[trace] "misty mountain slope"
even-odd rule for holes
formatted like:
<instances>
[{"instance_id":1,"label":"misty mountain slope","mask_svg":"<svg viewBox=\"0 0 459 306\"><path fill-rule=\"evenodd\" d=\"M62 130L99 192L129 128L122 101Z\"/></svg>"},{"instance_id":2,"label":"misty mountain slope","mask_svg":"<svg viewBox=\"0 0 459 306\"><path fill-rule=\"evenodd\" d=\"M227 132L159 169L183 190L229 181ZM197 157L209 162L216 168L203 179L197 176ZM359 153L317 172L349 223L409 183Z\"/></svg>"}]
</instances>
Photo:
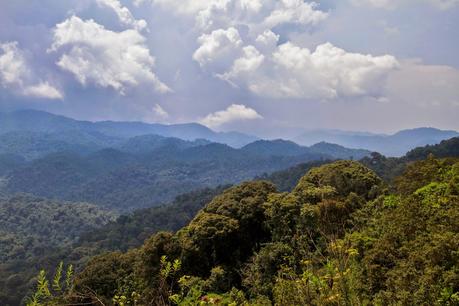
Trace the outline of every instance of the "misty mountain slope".
<instances>
[{"instance_id":1,"label":"misty mountain slope","mask_svg":"<svg viewBox=\"0 0 459 306\"><path fill-rule=\"evenodd\" d=\"M401 156L410 150L420 146L431 145L439 143L440 141L459 136L459 133L455 131L446 131L433 128L418 128L416 129L404 130L392 135L367 134L338 131L329 131L325 130L319 131L310 131L292 139L298 143L304 145L311 145L323 141L340 145L350 148L363 149L375 151L388 156Z\"/></svg>"},{"instance_id":2,"label":"misty mountain slope","mask_svg":"<svg viewBox=\"0 0 459 306\"><path fill-rule=\"evenodd\" d=\"M150 134L146 135L138 136L126 139L117 137L107 136L99 132L91 131L87 132L85 131L70 130L66 131L49 133L42 132L22 131L8 132L4 134L0 134L0 155L9 154L17 155L29 160L41 158L49 154L63 152L69 152L82 155L91 154L103 149L113 148L128 153L146 153L154 151L163 147L174 146L178 149L183 149L208 144L210 141L202 139L191 141L182 140L182 139Z\"/></svg>"},{"instance_id":3,"label":"misty mountain slope","mask_svg":"<svg viewBox=\"0 0 459 306\"><path fill-rule=\"evenodd\" d=\"M167 147L174 146L179 149L190 148L190 147L204 145L210 143L209 141L204 139L200 139L192 141L187 141L177 138L167 137L156 135L150 134L130 138L117 147L121 151L133 153L143 153L150 152L154 151L163 147Z\"/></svg>"},{"instance_id":4,"label":"misty mountain slope","mask_svg":"<svg viewBox=\"0 0 459 306\"><path fill-rule=\"evenodd\" d=\"M431 153L436 157L442 158L447 157L459 157L459 137L455 137L450 139L441 141L439 144L433 145L428 145L424 147L419 147L414 149L410 151L406 154L406 158L410 160L418 160L427 158Z\"/></svg>"},{"instance_id":5,"label":"misty mountain slope","mask_svg":"<svg viewBox=\"0 0 459 306\"><path fill-rule=\"evenodd\" d=\"M134 154L110 148L86 155L81 155L70 152L55 153L23 164L8 172L3 190L8 193L25 192L41 196L65 200L90 202L109 208L124 211L170 201L179 194L201 188L229 184L251 179L256 176L286 168L302 162L332 158L328 155L317 153L308 153L296 156L267 156L251 153L225 145L216 143L182 148L174 143L146 153Z\"/></svg>"},{"instance_id":6,"label":"misty mountain slope","mask_svg":"<svg viewBox=\"0 0 459 306\"><path fill-rule=\"evenodd\" d=\"M312 153L312 152L309 148L303 147L291 141L283 140L279 139L277 140L262 140L256 141L245 146L242 149L244 152L266 156L295 156L303 154Z\"/></svg>"},{"instance_id":7,"label":"misty mountain slope","mask_svg":"<svg viewBox=\"0 0 459 306\"><path fill-rule=\"evenodd\" d=\"M151 124L139 122L119 122L107 121L97 122L81 121L41 111L29 110L24 110L8 113L0 113L0 133L24 131L50 133L54 133L68 131L93 132L98 132L110 137L127 138L150 134L154 134L166 137L174 137L186 140L206 139L210 141L224 143L236 147L240 147L256 140L256 137L236 132L216 132L202 125L195 123L170 125L158 124Z\"/></svg>"},{"instance_id":8,"label":"misty mountain slope","mask_svg":"<svg viewBox=\"0 0 459 306\"><path fill-rule=\"evenodd\" d=\"M101 149L107 147L116 146L121 142L120 138L107 136L98 132L92 131L65 130L60 132L53 132L17 131L0 134L0 154L12 154L19 155L29 160L39 158L51 153L66 151L82 154L87 154Z\"/></svg>"},{"instance_id":9,"label":"misty mountain slope","mask_svg":"<svg viewBox=\"0 0 459 306\"><path fill-rule=\"evenodd\" d=\"M279 139L270 141L266 140L260 140L246 145L241 149L245 152L266 156L298 156L304 154L320 154L329 156L336 159L359 159L370 155L371 152L367 150L357 149L351 149L331 143L321 142L309 147L301 146L291 141Z\"/></svg>"},{"instance_id":10,"label":"misty mountain slope","mask_svg":"<svg viewBox=\"0 0 459 306\"><path fill-rule=\"evenodd\" d=\"M360 149L351 149L335 144L328 143L324 142L320 142L313 145L309 148L312 152L316 152L328 155L338 159L349 159L358 160L365 157L370 155L372 153L368 150Z\"/></svg>"}]
</instances>

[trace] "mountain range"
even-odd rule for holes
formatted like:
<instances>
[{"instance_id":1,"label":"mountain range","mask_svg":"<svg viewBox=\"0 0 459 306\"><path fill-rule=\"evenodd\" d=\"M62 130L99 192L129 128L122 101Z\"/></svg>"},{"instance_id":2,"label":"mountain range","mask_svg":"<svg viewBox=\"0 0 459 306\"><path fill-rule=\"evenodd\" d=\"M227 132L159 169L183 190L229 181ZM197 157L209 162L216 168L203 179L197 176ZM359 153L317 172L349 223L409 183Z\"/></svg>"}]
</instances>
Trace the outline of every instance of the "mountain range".
<instances>
[{"instance_id":1,"label":"mountain range","mask_svg":"<svg viewBox=\"0 0 459 306\"><path fill-rule=\"evenodd\" d=\"M403 130L391 135L356 132L350 132L335 130L324 130L308 131L292 139L299 144L308 146L322 141L341 145L350 148L364 149L381 153L387 156L392 156L397 157L403 155L412 149L428 145L433 145L450 138L459 136L458 131L444 130L433 128L422 127L413 129Z\"/></svg>"},{"instance_id":2,"label":"mountain range","mask_svg":"<svg viewBox=\"0 0 459 306\"><path fill-rule=\"evenodd\" d=\"M169 125L138 122L125 122L103 121L97 122L81 121L41 111L31 110L22 110L8 113L0 113L0 152L9 153L4 146L11 148L15 146L31 146L38 142L44 151L53 148L60 147L59 151L68 150L84 153L94 152L103 148L112 147L122 147L137 151L136 144L144 145L146 140L151 144L152 135L178 139L200 143L212 142L225 144L235 148L241 148L260 139L255 136L237 132L217 132L197 123L175 124ZM388 156L401 156L410 150L416 147L436 144L443 140L458 136L459 132L422 127L414 129L403 130L391 135L362 132L351 132L336 130L317 130L305 132L291 139L295 143L304 146L311 146L322 142L336 144L344 147L378 152ZM304 150L284 141L281 147L289 152ZM276 150L280 149L279 143L274 143L270 148ZM36 158L32 152L25 158ZM287 151L282 151L283 156ZM130 139L141 136L141 138ZM28 155L26 151L23 155ZM132 140L126 143L128 139Z\"/></svg>"},{"instance_id":3,"label":"mountain range","mask_svg":"<svg viewBox=\"0 0 459 306\"><path fill-rule=\"evenodd\" d=\"M151 124L140 122L121 122L105 121L97 122L81 121L41 111L31 110L22 110L8 113L0 113L0 134L11 132L23 131L49 133L49 134L70 132L74 133L87 134L97 137L103 135L106 137L114 137L120 139L150 134L160 135L166 137L174 137L186 140L206 139L213 142L224 143L234 147L240 147L258 139L257 137L235 132L216 132L200 124L194 123L167 125L161 124Z\"/></svg>"},{"instance_id":4,"label":"mountain range","mask_svg":"<svg viewBox=\"0 0 459 306\"><path fill-rule=\"evenodd\" d=\"M39 158L28 160L20 156L9 154L0 155L0 171L4 181L2 191L8 193L24 192L50 198L74 201L85 201L121 211L160 204L171 200L179 194L201 188L235 183L250 179L258 175L275 171L307 161L336 159L348 153L348 158L368 156L370 151L354 150L343 148L334 155L329 154L338 146L330 145L333 149L327 150L324 144L324 153L319 150L300 146L293 143L282 141L257 141L240 149L236 149L224 144L201 141L187 141L159 136L138 136L115 148L106 148L85 154L78 151L65 150L46 154ZM288 149L282 154L284 145Z\"/></svg>"}]
</instances>

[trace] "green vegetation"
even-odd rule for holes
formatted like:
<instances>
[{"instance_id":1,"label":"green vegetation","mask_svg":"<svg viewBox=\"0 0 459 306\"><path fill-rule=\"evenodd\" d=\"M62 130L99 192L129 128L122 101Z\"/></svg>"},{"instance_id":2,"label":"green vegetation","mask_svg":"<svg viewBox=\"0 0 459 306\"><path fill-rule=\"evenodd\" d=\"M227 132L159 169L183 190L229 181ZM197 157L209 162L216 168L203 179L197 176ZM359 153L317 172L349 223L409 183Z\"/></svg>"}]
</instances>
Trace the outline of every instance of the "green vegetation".
<instances>
[{"instance_id":1,"label":"green vegetation","mask_svg":"<svg viewBox=\"0 0 459 306\"><path fill-rule=\"evenodd\" d=\"M175 233L160 232L148 239L142 247L124 253L114 252L93 258L75 279L75 291L87 294L85 298L73 300L98 305L96 297L106 305L136 304L179 305L375 305L457 305L459 298L459 160L429 158L409 165L403 175L397 178L392 186L388 186L372 171L357 162L341 161L310 170L290 193L278 193L273 184L262 181L249 182L228 189L205 206L188 225Z\"/></svg>"},{"instance_id":2,"label":"green vegetation","mask_svg":"<svg viewBox=\"0 0 459 306\"><path fill-rule=\"evenodd\" d=\"M38 267L48 268L58 262L66 249L70 249L84 231L96 229L114 219L114 215L93 205L80 203L65 203L47 200L27 195L19 195L0 199L0 275L5 276L0 279L0 300L2 305L17 305L18 301L23 298L30 286L29 280L38 272Z\"/></svg>"},{"instance_id":3,"label":"green vegetation","mask_svg":"<svg viewBox=\"0 0 459 306\"><path fill-rule=\"evenodd\" d=\"M192 304L198 301L241 304L245 301L261 305L275 301L281 304L292 298L295 303L300 303L301 292L296 292L292 297L290 285L301 291L305 288L336 295L337 288L327 288L330 276L318 268L317 264L340 265L363 272L362 256L377 238L369 223L381 218L386 209L400 209L410 196L426 207L440 209L450 204L454 183L445 183L446 174L454 176L448 168L453 161L441 161L437 165L429 154L457 156L457 138L417 150L400 159L390 158L375 154L361 162L385 178L386 185L373 173L359 163L344 161L331 164L327 161L310 162L257 178L274 183L258 182L247 183L224 192L225 187L195 191L180 196L167 205L138 210L109 222L113 215L87 204L64 203L40 199L26 195L3 197L1 210L4 228L9 227L2 234L0 273L4 276L0 282L0 301L6 305L17 305L30 288L34 290L35 277L41 268L52 271L61 260L74 265L78 273L88 259L107 251L128 252L103 255L101 263L121 267L111 271L105 271L103 277L115 281L102 297L109 303L128 305L135 300L138 306L145 295L147 286L154 286L154 282L145 283L144 273L154 274L178 260L181 268L164 278L160 272L161 292L148 293L152 299L160 296L164 303ZM42 166L50 179L57 169L67 169L68 176L61 176L52 182L58 186L61 180L78 180L82 175L129 164L134 155L110 149L83 157L66 159L67 153L54 155L54 160L48 159ZM215 161L235 163L240 158L227 162L227 146L211 145L206 148ZM378 221L379 233L384 233L391 222L407 224L407 221L386 215L384 221ZM201 150L198 146L180 158L201 163ZM443 299L455 299L456 287L445 285L441 288ZM91 291L76 291L75 287L70 296L84 296L89 300L97 300L98 295ZM22 167L26 161L13 155L6 155L3 159L14 161ZM366 297L358 290L359 297L370 301L377 294L366 289ZM158 152L167 155L176 152L177 144L172 140L172 149ZM127 178L134 174L129 166L124 174ZM161 231L172 231L172 234L158 234L152 238L147 238ZM113 193L112 197L123 196L122 184L118 193ZM147 247L155 251L146 257L144 253ZM429 157L425 164L411 162ZM316 304L325 304L321 297L317 297ZM137 141L148 141L151 137L140 137ZM391 179L405 171L404 175L396 180ZM129 182L121 175L117 180ZM152 137L160 142L170 140ZM261 142L263 148L270 144ZM161 262L162 256L166 256L165 262Z\"/></svg>"},{"instance_id":4,"label":"green vegetation","mask_svg":"<svg viewBox=\"0 0 459 306\"><path fill-rule=\"evenodd\" d=\"M1 258L0 273L7 277L0 282L0 301L6 305L17 305L33 286L34 278L40 268L52 269L61 260L71 263L78 269L91 257L106 251L125 251L132 248L141 246L145 240L155 233L162 230L176 231L189 223L200 209L214 197L222 192L227 187L220 187L213 189L205 189L184 194L178 197L170 204L136 211L128 215L123 215L114 220L114 215L106 212L95 206L87 204L67 203L46 200L28 195L5 198L1 218L8 227L8 234L2 235L1 254L5 254L5 258ZM20 251L23 256L19 259L13 256Z\"/></svg>"},{"instance_id":5,"label":"green vegetation","mask_svg":"<svg viewBox=\"0 0 459 306\"><path fill-rule=\"evenodd\" d=\"M361 161L364 165L372 169L380 176L386 180L389 181L402 174L408 164L412 162L425 159L430 155L432 155L438 158L455 157L459 157L459 137L455 137L447 140L442 141L436 145L431 145L416 148L410 151L404 156L400 158L388 158L378 153L372 153L371 156L363 158Z\"/></svg>"},{"instance_id":6,"label":"green vegetation","mask_svg":"<svg viewBox=\"0 0 459 306\"><path fill-rule=\"evenodd\" d=\"M169 202L181 194L203 188L236 183L250 179L263 173L269 173L301 163L326 157L317 153L311 153L298 156L265 156L248 154L243 151L219 144L210 144L185 148L173 145L159 148L155 151L138 154L127 153L113 149L106 149L87 155L81 155L70 152L53 153L21 165L7 172L3 191L9 193L25 192L44 197L70 201L81 201L93 203L106 208L123 212Z\"/></svg>"},{"instance_id":7,"label":"green vegetation","mask_svg":"<svg viewBox=\"0 0 459 306\"><path fill-rule=\"evenodd\" d=\"M189 223L198 212L201 209L216 196L228 187L218 187L214 189L208 188L191 192L178 196L174 201L169 204L161 206L137 210L128 215L123 215L99 229L92 231L88 231L81 236L75 247L92 249L96 250L127 251L128 249L141 246L146 239L157 232L162 231L170 231L175 232Z\"/></svg>"}]
</instances>

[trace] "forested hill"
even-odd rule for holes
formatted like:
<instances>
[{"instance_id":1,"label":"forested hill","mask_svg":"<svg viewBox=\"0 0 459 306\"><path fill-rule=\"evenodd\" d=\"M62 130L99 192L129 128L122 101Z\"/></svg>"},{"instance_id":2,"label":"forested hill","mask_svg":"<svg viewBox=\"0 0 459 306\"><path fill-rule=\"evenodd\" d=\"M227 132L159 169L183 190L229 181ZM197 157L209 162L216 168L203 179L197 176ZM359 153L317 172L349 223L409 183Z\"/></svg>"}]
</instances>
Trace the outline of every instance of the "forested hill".
<instances>
[{"instance_id":1,"label":"forested hill","mask_svg":"<svg viewBox=\"0 0 459 306\"><path fill-rule=\"evenodd\" d=\"M371 156L363 158L361 162L375 171L382 177L388 181L401 174L409 163L415 161L425 159L431 155L438 158L453 157L459 157L459 136L443 141L436 145L428 145L424 147L419 147L410 151L404 156L400 158L389 158L377 153L372 153Z\"/></svg>"},{"instance_id":2,"label":"forested hill","mask_svg":"<svg viewBox=\"0 0 459 306\"><path fill-rule=\"evenodd\" d=\"M35 277L38 267L49 268L59 262L62 251L66 249L70 250L85 231L98 229L117 217L112 213L101 209L94 205L83 203L70 203L53 201L28 195L17 195L13 196L0 198L0 276L0 305L18 305L20 300L25 296L31 287L30 280ZM85 255L79 254L80 259Z\"/></svg>"},{"instance_id":3,"label":"forested hill","mask_svg":"<svg viewBox=\"0 0 459 306\"><path fill-rule=\"evenodd\" d=\"M48 143L56 137L46 136L47 142L41 144L42 138L36 139L36 134L28 132L25 138L15 139L20 142L15 148L29 153L23 157L11 153L0 155L0 173L3 177L4 183L2 191L11 194L23 192L45 197L71 201L87 201L111 209L126 211L171 201L179 194L203 188L241 182L262 174L280 170L304 162L345 157L363 157L371 153L363 150L352 150L336 146L330 151L328 145L312 149L281 141L270 141L256 142L240 149L236 149L226 145L201 140L189 141L152 135L134 137L114 148L106 148L92 152L89 149L83 153L83 143L90 147L89 142L82 142L74 147L62 145L63 151L47 154L43 157L27 161L26 158L38 153L32 149L38 147L49 148Z\"/></svg>"},{"instance_id":4,"label":"forested hill","mask_svg":"<svg viewBox=\"0 0 459 306\"><path fill-rule=\"evenodd\" d=\"M31 256L28 261L23 261L20 267L14 264L2 265L4 274L8 276L3 284L2 292L8 292L12 300L14 296L9 290L20 285L25 289L16 290L16 299L23 297L26 293L27 283L31 276L38 272L35 267L40 266L48 269L62 259L69 263L83 263L90 256L109 250L120 250L125 251L130 248L140 247L145 239L161 230L175 231L187 225L202 208L226 188L220 187L215 189L206 189L189 193L178 197L168 205L138 210L128 215L122 216L102 227L92 231L90 230L80 236L78 240L70 246L66 244L61 248L47 250L40 254ZM260 177L259 179L269 180L277 186L277 190L291 192L302 178L311 168L320 166L331 162L330 161L315 161L298 165L287 170ZM458 142L456 138L436 146L416 149L415 152L423 152L421 157L426 156L430 153L441 152L442 156L457 156ZM386 161L390 160L394 164L398 165L396 172L403 171L397 169L404 169L412 158L390 159L383 157ZM369 166L380 172L380 164L369 162ZM384 169L389 170L392 164L384 163ZM113 153L113 160L119 160L121 157ZM391 180L386 182L391 185Z\"/></svg>"},{"instance_id":5,"label":"forested hill","mask_svg":"<svg viewBox=\"0 0 459 306\"><path fill-rule=\"evenodd\" d=\"M430 155L438 158L455 157L459 157L459 137L455 137L441 142L436 145L430 145L423 147L419 147L409 151L406 155L399 158L387 157L376 152L361 159L360 162L374 171L388 183L392 181L396 177L402 174L408 165L412 162L425 159ZM311 163L305 163L301 163L293 167L272 173L260 176L259 179L264 179L275 183L280 191L291 191L296 185L299 180L311 167ZM328 161L319 161L312 163L318 166Z\"/></svg>"},{"instance_id":6,"label":"forested hill","mask_svg":"<svg viewBox=\"0 0 459 306\"><path fill-rule=\"evenodd\" d=\"M459 299L459 159L436 159L430 156L425 160L418 161L409 165L392 187L395 191L390 193L386 183L371 170L356 161L339 161L310 170L290 193L279 193L274 185L265 181L248 182L227 190L207 204L188 225L175 233L160 232L148 239L143 246L125 253L114 252L93 258L76 278L69 294L56 294L48 299L60 303L82 303L111 305L121 299L125 303L147 304L151 302L160 304L196 305L202 302L223 305L363 305L367 304L408 305L457 305Z\"/></svg>"},{"instance_id":7,"label":"forested hill","mask_svg":"<svg viewBox=\"0 0 459 306\"><path fill-rule=\"evenodd\" d=\"M166 137L177 137L186 140L206 139L211 141L223 143L237 147L240 147L256 140L256 137L235 132L221 133L215 132L204 126L196 123L172 125L154 124L150 124L139 122L119 122L107 121L97 122L81 121L41 111L29 110L23 110L9 113L0 113L0 134L11 132L19 132L62 133L73 132L81 135L94 134L94 133L108 137L121 139L150 134L160 135Z\"/></svg>"}]
</instances>

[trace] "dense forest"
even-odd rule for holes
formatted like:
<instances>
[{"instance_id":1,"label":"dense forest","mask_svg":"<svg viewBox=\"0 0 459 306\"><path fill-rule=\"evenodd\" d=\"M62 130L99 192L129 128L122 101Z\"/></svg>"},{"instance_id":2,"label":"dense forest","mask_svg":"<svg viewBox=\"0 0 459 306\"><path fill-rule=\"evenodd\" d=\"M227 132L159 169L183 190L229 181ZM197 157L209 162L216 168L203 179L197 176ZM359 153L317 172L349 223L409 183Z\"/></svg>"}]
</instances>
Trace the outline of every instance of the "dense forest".
<instances>
[{"instance_id":1,"label":"dense forest","mask_svg":"<svg viewBox=\"0 0 459 306\"><path fill-rule=\"evenodd\" d=\"M436 159L433 154L454 156L457 149L457 139L453 139L437 146L414 150L401 159L391 160L375 154L363 163L348 161L302 165L272 175L272 179L282 183L282 191L265 179L245 183L227 189L209 201L188 223L185 218L179 221L187 224L178 230L169 224L158 226L172 232L158 232L138 247L123 253L116 251L94 257L73 279L73 285L61 293L51 290L48 296L37 300L43 303L88 303L96 305L167 305L171 304L184 305L272 305L456 305L459 301L459 209L459 160L451 158ZM122 228L123 233L143 215L149 216L145 212L118 219L110 225L111 229L101 235L102 242ZM297 174L306 171L291 189L291 178L287 173ZM389 180L381 179L377 172L396 178ZM209 198L214 196L210 190L203 193ZM376 172L365 166L365 162L375 167ZM389 170L393 164L397 165L391 174ZM47 281L43 273L38 280ZM48 277L52 277L53 270L49 270ZM134 230L133 238L140 232ZM383 161L378 164L371 159Z\"/></svg>"},{"instance_id":2,"label":"dense forest","mask_svg":"<svg viewBox=\"0 0 459 306\"><path fill-rule=\"evenodd\" d=\"M255 176L280 170L307 161L343 158L360 158L370 155L369 151L346 148L329 144L308 148L286 141L257 141L238 149L223 144L213 143L203 140L188 141L154 135L137 136L114 144L110 137L97 134L68 132L57 135L37 133L28 132L12 132L0 136L0 165L0 174L3 182L0 186L0 192L12 194L20 192L33 194L39 196L67 201L88 202L113 210L124 212L172 201L178 195L199 189L237 183L251 179ZM112 147L103 147L112 144Z\"/></svg>"},{"instance_id":3,"label":"dense forest","mask_svg":"<svg viewBox=\"0 0 459 306\"><path fill-rule=\"evenodd\" d=\"M1 305L16 305L32 285L29 281L36 275L38 266L44 267L51 267L63 257L63 250L71 250L84 232L98 229L111 221L115 220L116 215L108 211L103 210L94 205L83 203L73 203L53 201L29 195L14 195L0 198L0 252L0 297ZM84 253L77 257L84 258Z\"/></svg>"},{"instance_id":4,"label":"dense forest","mask_svg":"<svg viewBox=\"0 0 459 306\"><path fill-rule=\"evenodd\" d=\"M115 219L113 214L88 204L79 204L45 200L28 195L8 196L4 198L2 206L11 208L2 210L2 219L14 220L9 223L21 229L21 239L10 239L10 245L5 249L12 250L22 247L26 255L18 261L13 258L3 259L0 268L4 277L0 285L1 300L7 305L17 305L24 296L29 295L40 267L52 271L61 260L74 266L77 271L81 271L88 259L108 251L120 251L125 252L131 249L141 247L145 240L159 231L175 232L188 225L203 207L229 187L224 186L213 189L207 188L178 196L170 203L138 210ZM425 159L431 154L441 157L458 156L459 139L455 138L436 145L418 148L401 158L388 158L376 153L367 158L362 159L361 163L385 178L385 186L393 192L395 184L393 179L405 170L413 161ZM313 168L332 163L325 160L305 163L280 171L259 176L254 181L270 181L278 192L294 192L301 178ZM34 221L41 230L36 231L35 227L30 227L30 219ZM69 224L63 228L62 218L55 216L64 216ZM30 215L33 211L37 211L37 221ZM31 208L27 215L20 207ZM33 248L28 247L30 240L35 243ZM90 209L92 217L84 215ZM12 205L18 209L11 209ZM17 214L22 210L24 214ZM73 216L66 217L69 213ZM54 218L52 223L49 218ZM98 220L95 216L100 216Z\"/></svg>"}]
</instances>

